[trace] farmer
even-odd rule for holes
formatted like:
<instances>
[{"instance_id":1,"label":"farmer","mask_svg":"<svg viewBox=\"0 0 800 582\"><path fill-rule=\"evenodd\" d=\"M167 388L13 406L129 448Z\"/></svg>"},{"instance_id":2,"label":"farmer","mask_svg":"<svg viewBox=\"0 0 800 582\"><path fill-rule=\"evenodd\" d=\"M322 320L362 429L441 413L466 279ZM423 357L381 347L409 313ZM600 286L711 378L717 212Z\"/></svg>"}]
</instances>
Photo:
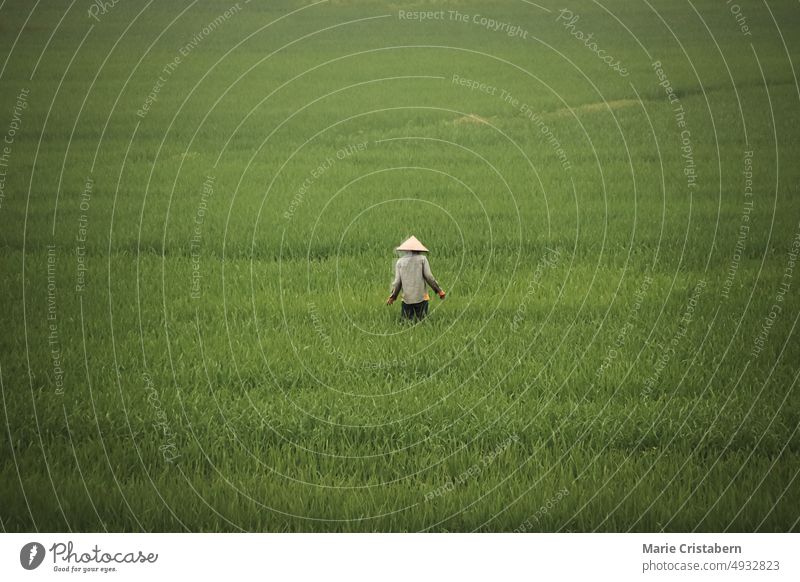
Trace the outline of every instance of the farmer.
<instances>
[{"instance_id":1,"label":"farmer","mask_svg":"<svg viewBox=\"0 0 800 582\"><path fill-rule=\"evenodd\" d=\"M433 275L427 257L423 254L429 250L414 236L412 236L395 249L401 254L395 265L395 275L390 295L386 301L388 306L395 302L402 288L403 295L401 317L410 320L421 320L427 315L429 298L426 288L426 282L439 295L440 299L445 299L445 293L438 284Z\"/></svg>"}]
</instances>

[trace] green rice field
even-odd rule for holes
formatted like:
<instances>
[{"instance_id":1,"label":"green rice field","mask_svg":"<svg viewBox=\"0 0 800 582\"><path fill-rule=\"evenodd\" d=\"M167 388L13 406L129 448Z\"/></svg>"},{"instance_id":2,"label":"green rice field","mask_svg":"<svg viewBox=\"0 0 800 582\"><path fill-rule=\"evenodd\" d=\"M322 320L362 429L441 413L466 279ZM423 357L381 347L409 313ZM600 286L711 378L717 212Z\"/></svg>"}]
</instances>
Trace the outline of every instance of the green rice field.
<instances>
[{"instance_id":1,"label":"green rice field","mask_svg":"<svg viewBox=\"0 0 800 582\"><path fill-rule=\"evenodd\" d=\"M445 1L414 3L348 0L39 2L0 2L0 395L0 526L3 531L533 532L800 531L800 329L800 83L800 6L796 1L726 2L710 0ZM425 322L401 323L399 302L386 306L398 244L413 233L430 249L429 262L447 297L433 297Z\"/></svg>"}]
</instances>

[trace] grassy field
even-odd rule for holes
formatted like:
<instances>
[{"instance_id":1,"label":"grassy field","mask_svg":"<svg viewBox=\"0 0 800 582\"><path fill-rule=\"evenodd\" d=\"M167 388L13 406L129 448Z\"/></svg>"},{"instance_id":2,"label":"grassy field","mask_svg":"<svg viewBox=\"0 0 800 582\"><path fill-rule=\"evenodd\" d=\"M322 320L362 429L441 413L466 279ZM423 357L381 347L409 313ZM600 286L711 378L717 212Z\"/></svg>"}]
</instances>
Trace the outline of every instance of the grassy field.
<instances>
[{"instance_id":1,"label":"grassy field","mask_svg":"<svg viewBox=\"0 0 800 582\"><path fill-rule=\"evenodd\" d=\"M0 6L0 273L0 393L0 525L4 531L729 531L798 531L800 517L799 270L795 263L800 245L800 89L794 73L800 52L800 7L792 0L734 6L720 1L498 2L202 2L32 3L8 0ZM399 323L399 305L385 306L397 244L412 233L428 245L433 272L449 294L419 326Z\"/></svg>"}]
</instances>

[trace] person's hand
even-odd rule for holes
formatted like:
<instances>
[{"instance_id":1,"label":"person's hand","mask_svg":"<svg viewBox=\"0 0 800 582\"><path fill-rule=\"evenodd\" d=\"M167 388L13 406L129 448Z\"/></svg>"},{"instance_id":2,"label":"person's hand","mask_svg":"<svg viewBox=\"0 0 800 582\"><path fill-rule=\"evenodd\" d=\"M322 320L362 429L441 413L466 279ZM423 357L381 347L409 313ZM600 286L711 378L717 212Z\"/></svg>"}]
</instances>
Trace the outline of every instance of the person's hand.
<instances>
[{"instance_id":1,"label":"person's hand","mask_svg":"<svg viewBox=\"0 0 800 582\"><path fill-rule=\"evenodd\" d=\"M446 295L445 291L444 290L440 290L438 293L440 300L444 300Z\"/></svg>"},{"instance_id":2,"label":"person's hand","mask_svg":"<svg viewBox=\"0 0 800 582\"><path fill-rule=\"evenodd\" d=\"M386 304L389 305L393 304L395 300L395 298L391 296L389 296L386 301Z\"/></svg>"}]
</instances>

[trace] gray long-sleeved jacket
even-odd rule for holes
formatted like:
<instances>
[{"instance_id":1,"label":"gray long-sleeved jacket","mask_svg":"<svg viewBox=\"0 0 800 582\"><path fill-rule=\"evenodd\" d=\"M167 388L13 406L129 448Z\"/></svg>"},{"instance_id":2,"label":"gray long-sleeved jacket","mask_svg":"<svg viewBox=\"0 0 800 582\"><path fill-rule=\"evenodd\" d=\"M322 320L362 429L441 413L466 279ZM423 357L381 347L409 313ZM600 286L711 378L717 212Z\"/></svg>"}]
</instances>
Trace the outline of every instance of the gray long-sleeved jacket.
<instances>
[{"instance_id":1,"label":"gray long-sleeved jacket","mask_svg":"<svg viewBox=\"0 0 800 582\"><path fill-rule=\"evenodd\" d=\"M423 301L426 293L426 282L435 292L439 293L441 289L432 273L427 257L422 254L409 254L398 259L395 265L395 275L391 291L391 297L396 299L402 289L403 295L402 303L413 304Z\"/></svg>"}]
</instances>

